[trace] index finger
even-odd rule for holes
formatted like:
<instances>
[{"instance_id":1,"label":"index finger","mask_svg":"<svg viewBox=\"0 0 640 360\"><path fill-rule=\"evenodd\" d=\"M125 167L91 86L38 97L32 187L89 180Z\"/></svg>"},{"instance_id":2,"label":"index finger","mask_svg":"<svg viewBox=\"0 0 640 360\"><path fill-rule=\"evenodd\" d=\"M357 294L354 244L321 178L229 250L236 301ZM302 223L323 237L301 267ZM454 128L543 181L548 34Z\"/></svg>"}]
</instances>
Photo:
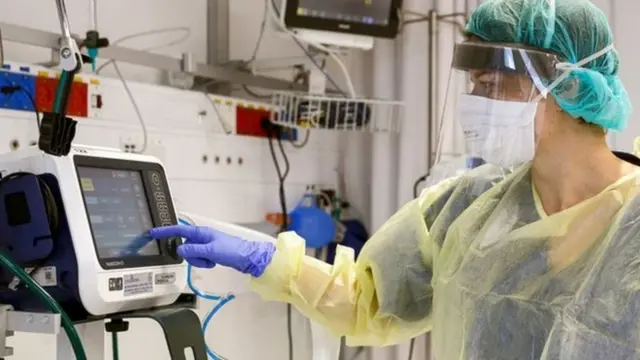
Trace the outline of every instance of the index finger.
<instances>
[{"instance_id":1,"label":"index finger","mask_svg":"<svg viewBox=\"0 0 640 360\"><path fill-rule=\"evenodd\" d=\"M189 238L194 236L196 232L196 228L190 225L171 225L173 226L157 227L150 230L148 235L156 239L164 239L174 237L178 237Z\"/></svg>"}]
</instances>

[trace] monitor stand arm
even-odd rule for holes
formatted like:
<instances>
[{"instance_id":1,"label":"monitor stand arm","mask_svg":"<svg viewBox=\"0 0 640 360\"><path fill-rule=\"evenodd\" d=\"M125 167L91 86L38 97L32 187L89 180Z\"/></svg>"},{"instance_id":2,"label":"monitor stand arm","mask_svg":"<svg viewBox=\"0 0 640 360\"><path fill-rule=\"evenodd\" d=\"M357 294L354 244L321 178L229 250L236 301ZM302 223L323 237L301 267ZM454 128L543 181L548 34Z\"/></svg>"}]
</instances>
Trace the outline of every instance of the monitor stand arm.
<instances>
[{"instance_id":1,"label":"monitor stand arm","mask_svg":"<svg viewBox=\"0 0 640 360\"><path fill-rule=\"evenodd\" d=\"M181 308L167 308L158 310L142 311L123 315L113 318L110 323L105 324L108 332L114 331L109 327L114 327L126 331L129 325L121 326L128 323L123 319L140 318L148 318L154 320L161 326L167 343L171 360L186 360L190 359L199 360L208 360L204 336L202 332L200 320L196 313L189 309ZM187 357L185 353L185 349L191 349L192 356ZM116 326L109 326L114 323Z\"/></svg>"}]
</instances>

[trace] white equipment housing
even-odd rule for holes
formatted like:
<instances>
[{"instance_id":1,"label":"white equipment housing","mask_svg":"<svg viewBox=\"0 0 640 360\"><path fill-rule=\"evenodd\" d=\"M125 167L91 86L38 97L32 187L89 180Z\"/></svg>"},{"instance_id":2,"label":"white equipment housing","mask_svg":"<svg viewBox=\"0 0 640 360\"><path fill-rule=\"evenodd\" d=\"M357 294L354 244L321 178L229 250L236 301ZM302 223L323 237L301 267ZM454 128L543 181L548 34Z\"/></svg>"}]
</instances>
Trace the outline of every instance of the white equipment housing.
<instances>
[{"instance_id":1,"label":"white equipment housing","mask_svg":"<svg viewBox=\"0 0 640 360\"><path fill-rule=\"evenodd\" d=\"M374 45L374 38L367 36L348 34L327 31L293 28L292 28L290 29L296 34L298 38L307 43L314 44L322 44L334 46L341 48L350 48L368 51L373 49Z\"/></svg>"},{"instance_id":2,"label":"white equipment housing","mask_svg":"<svg viewBox=\"0 0 640 360\"><path fill-rule=\"evenodd\" d=\"M68 156L58 157L45 154L35 146L0 155L0 168L4 175L16 172L27 172L35 174L51 174L57 179L77 262L78 292L82 304L89 314L98 316L168 305L174 303L185 289L187 273L186 263L174 253L181 239L172 239L166 242L153 240L146 244L157 243L158 251L143 255L137 253L119 258L107 256L100 249L102 245L99 241L119 241L109 238L96 239L91 219L98 215L90 213L86 201L87 195L83 193L84 185L78 170L83 167L113 171L113 178L121 171L140 174L147 200L145 205L149 210L151 227L178 223L163 166L157 158L139 154L125 153L120 150L85 146L74 146ZM139 227L144 224L132 224Z\"/></svg>"}]
</instances>

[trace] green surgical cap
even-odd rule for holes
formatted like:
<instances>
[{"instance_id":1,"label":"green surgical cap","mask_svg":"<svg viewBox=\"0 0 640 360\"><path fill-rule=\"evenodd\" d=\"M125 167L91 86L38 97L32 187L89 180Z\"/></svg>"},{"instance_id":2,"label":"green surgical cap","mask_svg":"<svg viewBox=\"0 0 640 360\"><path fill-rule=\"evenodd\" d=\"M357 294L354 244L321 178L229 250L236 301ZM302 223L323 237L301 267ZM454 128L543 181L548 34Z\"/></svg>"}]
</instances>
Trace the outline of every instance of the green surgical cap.
<instances>
[{"instance_id":1,"label":"green surgical cap","mask_svg":"<svg viewBox=\"0 0 640 360\"><path fill-rule=\"evenodd\" d=\"M613 43L613 35L604 13L588 0L487 0L473 12L468 22L467 31L485 41L496 43L514 43L546 50L560 56L564 61L574 64L604 49ZM617 51L613 50L577 69L571 70L570 76L551 92L560 107L566 112L574 117L610 130L619 131L626 127L631 110L630 100L619 76L619 57Z\"/></svg>"}]
</instances>

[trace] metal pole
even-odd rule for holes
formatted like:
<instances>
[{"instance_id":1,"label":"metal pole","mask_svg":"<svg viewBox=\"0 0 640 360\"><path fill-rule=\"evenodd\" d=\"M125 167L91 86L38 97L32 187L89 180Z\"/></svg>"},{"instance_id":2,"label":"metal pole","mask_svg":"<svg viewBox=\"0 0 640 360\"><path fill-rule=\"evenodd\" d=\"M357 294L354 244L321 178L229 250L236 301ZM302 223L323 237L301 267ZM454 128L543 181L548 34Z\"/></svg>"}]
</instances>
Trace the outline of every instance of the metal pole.
<instances>
[{"instance_id":1,"label":"metal pole","mask_svg":"<svg viewBox=\"0 0 640 360\"><path fill-rule=\"evenodd\" d=\"M248 72L240 71L224 67L205 64L195 64L194 75L231 83L277 90L307 91L306 86L271 77L254 75ZM182 59L116 46L111 46L100 51L99 57L105 59L112 59L120 62L134 64L165 71L182 72ZM60 34L7 23L0 22L0 26L5 40L51 49L60 50ZM82 38L76 36L73 38Z\"/></svg>"},{"instance_id":2,"label":"metal pole","mask_svg":"<svg viewBox=\"0 0 640 360\"><path fill-rule=\"evenodd\" d=\"M438 58L437 54L438 32L438 12L435 10L431 10L429 14L429 28L428 35L429 43L428 52L429 72L428 95L428 110L427 141L428 154L427 159L427 172L433 167L433 144L435 123L438 119L437 88L438 90Z\"/></svg>"},{"instance_id":3,"label":"metal pole","mask_svg":"<svg viewBox=\"0 0 640 360\"><path fill-rule=\"evenodd\" d=\"M228 64L230 59L230 26L229 22L230 12L230 0L207 0L207 64L213 66L223 66ZM230 95L232 90L231 83L225 82L206 87L212 92L225 95ZM205 79L205 82L210 82L209 80Z\"/></svg>"},{"instance_id":4,"label":"metal pole","mask_svg":"<svg viewBox=\"0 0 640 360\"><path fill-rule=\"evenodd\" d=\"M0 64L4 64L4 49L3 44L2 29L0 29Z\"/></svg>"},{"instance_id":5,"label":"metal pole","mask_svg":"<svg viewBox=\"0 0 640 360\"><path fill-rule=\"evenodd\" d=\"M98 28L98 15L97 4L97 0L89 0L90 2L90 19L91 23L90 28L92 30L97 30Z\"/></svg>"},{"instance_id":6,"label":"metal pole","mask_svg":"<svg viewBox=\"0 0 640 360\"><path fill-rule=\"evenodd\" d=\"M56 0L56 4L60 23L62 35L65 38L71 38L71 32L68 19L67 17L67 13L65 4L64 0Z\"/></svg>"}]
</instances>

